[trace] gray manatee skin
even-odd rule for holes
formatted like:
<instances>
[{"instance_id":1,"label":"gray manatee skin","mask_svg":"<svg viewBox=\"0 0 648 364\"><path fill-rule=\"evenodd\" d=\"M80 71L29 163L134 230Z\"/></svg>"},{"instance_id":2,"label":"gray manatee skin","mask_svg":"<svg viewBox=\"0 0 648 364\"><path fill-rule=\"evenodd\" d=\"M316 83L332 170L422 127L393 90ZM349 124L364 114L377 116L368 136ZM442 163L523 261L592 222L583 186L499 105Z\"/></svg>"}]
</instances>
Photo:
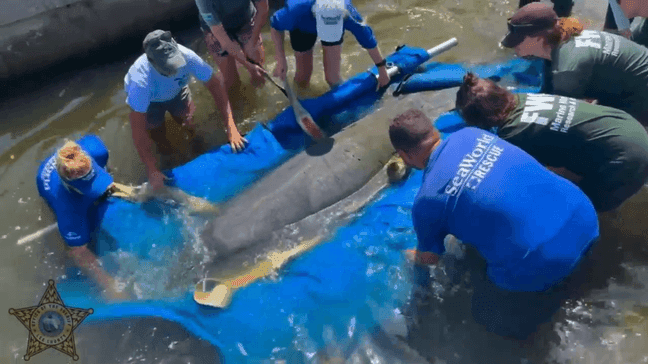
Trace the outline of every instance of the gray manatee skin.
<instances>
[{"instance_id":1,"label":"gray manatee skin","mask_svg":"<svg viewBox=\"0 0 648 364\"><path fill-rule=\"evenodd\" d=\"M273 232L319 211L347 197L367 183L386 163L395 153L388 136L388 126L394 117L411 108L422 109L432 121L454 106L455 89L411 95L398 99L387 99L379 110L358 121L330 138L312 146L287 161L240 195L229 201L221 211L221 215L208 223L202 235L203 242L208 249L217 255L218 260L261 243L270 241Z\"/></svg>"}]
</instances>

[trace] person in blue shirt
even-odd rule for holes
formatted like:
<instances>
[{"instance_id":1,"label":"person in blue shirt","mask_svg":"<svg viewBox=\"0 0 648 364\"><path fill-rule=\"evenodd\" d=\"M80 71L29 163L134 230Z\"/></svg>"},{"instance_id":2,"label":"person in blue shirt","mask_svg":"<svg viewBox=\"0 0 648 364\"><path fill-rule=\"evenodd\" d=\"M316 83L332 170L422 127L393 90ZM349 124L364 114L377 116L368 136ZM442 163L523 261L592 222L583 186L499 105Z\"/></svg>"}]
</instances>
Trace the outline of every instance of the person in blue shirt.
<instances>
[{"instance_id":1,"label":"person in blue shirt","mask_svg":"<svg viewBox=\"0 0 648 364\"><path fill-rule=\"evenodd\" d=\"M125 291L119 287L119 283L103 269L97 257L88 246L105 210L107 204L101 202L108 198L116 189L112 177L104 168L108 159L108 151L100 139L94 136L87 136L75 142L69 141L41 164L36 177L36 182L39 193L46 201L56 215L59 233L69 247L69 254L79 268L98 283L108 298L115 299L127 298Z\"/></svg>"},{"instance_id":2,"label":"person in blue shirt","mask_svg":"<svg viewBox=\"0 0 648 364\"><path fill-rule=\"evenodd\" d=\"M264 64L265 55L261 35L261 30L267 21L269 8L268 0L195 0L200 14L200 24L203 31L208 49L222 73L226 90L230 90L233 85L239 82L239 75L236 65L236 61L245 66L251 76L253 85L258 86L264 84L264 71L260 65Z\"/></svg>"},{"instance_id":3,"label":"person in blue shirt","mask_svg":"<svg viewBox=\"0 0 648 364\"><path fill-rule=\"evenodd\" d=\"M418 248L407 253L416 263L435 264L445 251L444 239L449 233L481 254L487 264L486 273L490 285L476 290L473 296L472 309L475 320L498 334L522 339L534 332L539 324L550 319L557 306L550 310L538 310L534 302L560 302L549 299L553 291L571 274L599 236L598 218L594 207L585 194L569 181L549 171L526 152L486 131L471 127L464 128L451 134L443 141L431 122L420 110L412 109L394 119L389 128L390 139L395 149L407 165L424 171L423 182L412 206L412 219L418 242Z\"/></svg>"},{"instance_id":4,"label":"person in blue shirt","mask_svg":"<svg viewBox=\"0 0 648 364\"><path fill-rule=\"evenodd\" d=\"M194 128L193 115L195 108L188 85L191 75L203 82L211 94L223 120L232 150L236 152L244 148L246 140L240 135L233 118L229 99L219 75L193 51L177 43L169 31L155 30L146 36L143 43L145 53L138 58L130 68L124 80L125 88L127 94L126 103L133 109L129 116L134 143L140 157L146 168L150 185L155 190L163 186L165 177L156 165L156 160L152 152L153 142L162 142L166 134L164 123L167 110L177 123L190 128Z\"/></svg>"},{"instance_id":5,"label":"person in blue shirt","mask_svg":"<svg viewBox=\"0 0 648 364\"><path fill-rule=\"evenodd\" d=\"M372 30L364 21L350 0L286 0L285 6L274 13L271 19L271 34L275 47L276 67L274 71L274 76L285 80L287 69L286 55L284 49L284 32L288 31L290 35L290 42L294 52L296 61L295 82L302 87L307 87L310 81L313 67L313 48L318 36L321 40L323 51L323 61L326 81L332 87L341 82L340 72L341 56L341 47L344 33L347 29L354 35L361 46L366 49L379 71L378 82L380 87L386 86L389 82L389 77L386 70L386 62L381 54Z\"/></svg>"}]
</instances>

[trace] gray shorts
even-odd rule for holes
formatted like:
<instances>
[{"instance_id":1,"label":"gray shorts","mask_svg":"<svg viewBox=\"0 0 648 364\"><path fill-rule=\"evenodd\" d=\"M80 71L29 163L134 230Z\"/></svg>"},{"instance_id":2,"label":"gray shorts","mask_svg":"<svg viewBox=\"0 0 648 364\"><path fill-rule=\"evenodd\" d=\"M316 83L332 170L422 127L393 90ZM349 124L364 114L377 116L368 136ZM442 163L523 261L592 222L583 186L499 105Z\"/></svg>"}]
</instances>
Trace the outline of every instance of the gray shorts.
<instances>
[{"instance_id":1,"label":"gray shorts","mask_svg":"<svg viewBox=\"0 0 648 364\"><path fill-rule=\"evenodd\" d=\"M165 119L165 115L167 111L178 121L182 120L183 121L191 116L193 102L191 97L191 93L188 87L186 85L178 94L177 96L170 100L162 102L151 102L146 113L147 117L147 123L146 128L149 130L156 128L164 124Z\"/></svg>"},{"instance_id":2,"label":"gray shorts","mask_svg":"<svg viewBox=\"0 0 648 364\"><path fill-rule=\"evenodd\" d=\"M254 19L251 19L248 23L231 35L228 31L228 35L231 40L237 42L242 47L251 41L257 41L262 47L262 43L260 38L256 40L252 40L254 24ZM210 30L203 30L206 44L209 52L217 56L224 57L228 57L228 52L224 50L222 46L215 36L211 32Z\"/></svg>"}]
</instances>

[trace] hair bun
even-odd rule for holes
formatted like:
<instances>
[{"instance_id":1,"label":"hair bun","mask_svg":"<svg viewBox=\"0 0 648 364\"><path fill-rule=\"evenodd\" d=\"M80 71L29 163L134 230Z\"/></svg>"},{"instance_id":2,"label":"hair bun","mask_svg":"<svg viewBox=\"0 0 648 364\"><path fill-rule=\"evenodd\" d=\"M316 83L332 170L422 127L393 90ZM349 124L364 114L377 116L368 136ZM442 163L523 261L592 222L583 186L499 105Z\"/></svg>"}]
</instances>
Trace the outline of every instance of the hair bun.
<instances>
[{"instance_id":1,"label":"hair bun","mask_svg":"<svg viewBox=\"0 0 648 364\"><path fill-rule=\"evenodd\" d=\"M466 85L472 87L476 85L479 79L480 78L471 72L469 72L464 76L464 80L463 80Z\"/></svg>"}]
</instances>

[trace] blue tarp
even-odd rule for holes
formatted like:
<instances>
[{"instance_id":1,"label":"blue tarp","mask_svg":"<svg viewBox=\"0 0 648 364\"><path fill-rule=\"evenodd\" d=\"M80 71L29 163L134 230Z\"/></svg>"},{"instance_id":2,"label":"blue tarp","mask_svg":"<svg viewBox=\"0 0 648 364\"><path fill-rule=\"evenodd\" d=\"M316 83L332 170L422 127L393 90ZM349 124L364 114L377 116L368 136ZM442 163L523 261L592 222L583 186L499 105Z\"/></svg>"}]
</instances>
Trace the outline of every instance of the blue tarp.
<instances>
[{"instance_id":1,"label":"blue tarp","mask_svg":"<svg viewBox=\"0 0 648 364\"><path fill-rule=\"evenodd\" d=\"M166 172L172 179L171 184L190 194L205 198L216 203L223 202L240 193L264 175L304 149L310 141L308 137L297 124L291 106L271 121L257 126L247 136L249 144L241 153L233 153L231 147L227 144L200 156L186 164ZM101 234L97 242L99 253L120 249L131 252L138 251L137 255L141 257L154 243L158 250L163 246L179 246L190 239L191 234L175 210L154 202L143 205L130 203L116 198L110 198L100 225ZM357 120L367 113L386 90L376 90L377 81L370 72L363 72L321 96L300 101L317 123L326 129L336 130ZM405 46L386 58L401 69L403 74L410 72L428 59L427 52L423 49ZM398 76L393 82L399 81ZM371 71L376 72L375 66Z\"/></svg>"},{"instance_id":2,"label":"blue tarp","mask_svg":"<svg viewBox=\"0 0 648 364\"><path fill-rule=\"evenodd\" d=\"M543 60L528 60L516 58L506 62L484 65L447 64L435 62L431 62L417 69L416 73L407 76L398 86L394 94L395 96L425 91L431 91L460 86L466 73L471 72L482 78L488 78L499 82L525 88L526 92L539 92L543 85L544 65Z\"/></svg>"},{"instance_id":3,"label":"blue tarp","mask_svg":"<svg viewBox=\"0 0 648 364\"><path fill-rule=\"evenodd\" d=\"M226 145L200 156L192 161L167 173L173 180L172 184L193 195L205 198L213 202L222 202L234 196L280 164L306 147L310 140L297 124L291 106L282 112L273 120L264 125L260 123L247 137L250 145L240 153L232 153L230 145ZM319 97L300 101L319 126L327 130L334 130L357 120L369 111L371 107L383 94L385 90L376 91L377 81L370 72L363 72L348 80L334 89ZM406 46L386 58L401 69L402 74L406 74L428 59L426 50ZM398 82L399 76L392 81Z\"/></svg>"},{"instance_id":4,"label":"blue tarp","mask_svg":"<svg viewBox=\"0 0 648 364\"><path fill-rule=\"evenodd\" d=\"M389 313L405 305L412 287L407 277L409 266L402 254L402 250L415 247L416 243L410 216L411 204L421 182L422 173L416 171L402 186L389 188L351 224L338 230L335 235L305 255L288 264L277 281L263 280L238 291L227 309L203 307L194 302L191 293L172 299L141 301L108 305L95 298L96 294L84 280L61 282L58 286L65 304L75 307L91 307L95 312L84 321L84 325L109 320L142 317L160 317L181 324L186 330L218 347L222 354L225 363L254 363L266 359L287 359L291 363L301 363L308 353L318 351L326 346L322 334L327 326L334 330L338 342L351 344L365 333L375 331L381 321L389 318ZM348 335L350 328L354 335Z\"/></svg>"},{"instance_id":5,"label":"blue tarp","mask_svg":"<svg viewBox=\"0 0 648 364\"><path fill-rule=\"evenodd\" d=\"M109 304L103 302L92 284L83 277L74 275L57 285L66 305L95 309L94 313L87 318L84 325L110 320L140 317L158 317L181 324L186 330L218 347L225 363L253 363L268 359L285 359L290 363L301 363L311 354L325 348L324 330L331 329L340 342L350 347L362 334L371 332L392 313L406 303L412 287L412 279L408 278L410 266L404 259L401 250L415 247L416 240L411 221L411 205L422 179L422 172L415 172L403 184L387 188L377 200L365 208L352 223L337 230L335 234L310 252L287 265L277 280L262 280L238 291L227 310L200 306L193 301L189 287L178 287L181 293L168 298ZM175 185L191 193L218 202L230 198L288 158L304 148L306 137L297 127L291 110L286 110L266 127L259 126L249 134L250 145L244 154L232 154L229 146L225 146L172 171ZM153 201L143 206L112 199L101 225L102 232L98 242L100 256L116 249L129 253L141 260L149 275L155 275L159 268L163 268L170 251L180 251L193 233L173 208ZM363 74L356 77L335 91L303 103L320 124L326 126L350 122L366 112L380 95L370 88L362 92L357 89L368 87L370 74ZM454 112L443 114L435 123L444 136L463 127L463 120ZM410 72L425 59L420 50L406 49ZM507 77L517 69L506 64L494 66L501 77ZM327 120L325 116L341 109L346 110ZM447 78L456 77L456 73L449 73ZM342 89L348 96L340 97ZM447 68L456 72L456 66Z\"/></svg>"}]
</instances>

